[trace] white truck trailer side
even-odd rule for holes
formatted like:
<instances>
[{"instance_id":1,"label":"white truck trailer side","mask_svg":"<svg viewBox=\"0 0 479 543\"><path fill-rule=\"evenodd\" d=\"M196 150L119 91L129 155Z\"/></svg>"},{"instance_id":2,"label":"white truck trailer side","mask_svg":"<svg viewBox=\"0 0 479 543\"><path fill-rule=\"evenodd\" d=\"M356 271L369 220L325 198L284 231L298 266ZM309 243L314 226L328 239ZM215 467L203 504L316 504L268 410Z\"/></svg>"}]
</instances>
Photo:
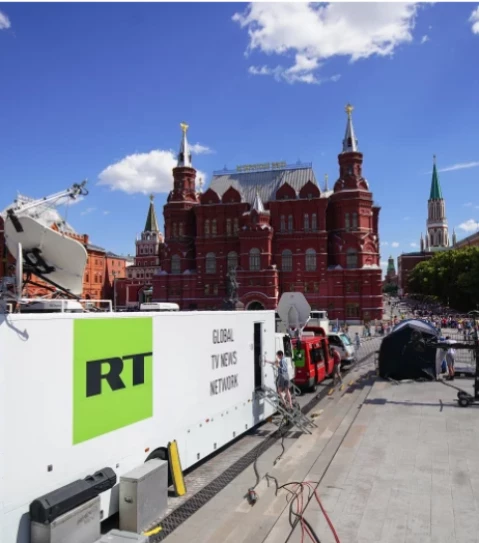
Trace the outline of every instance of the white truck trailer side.
<instances>
[{"instance_id":1,"label":"white truck trailer side","mask_svg":"<svg viewBox=\"0 0 479 543\"><path fill-rule=\"evenodd\" d=\"M275 315L273 311L238 312L113 313L0 314L0 543L30 543L29 504L36 498L105 467L111 467L119 477L143 462L153 453L164 450L170 440L177 440L182 466L186 469L273 414L273 407L255 397L255 390L264 385L274 388L274 370L263 359L273 360L275 355ZM118 510L118 485L100 495L104 519Z\"/></svg>"}]
</instances>

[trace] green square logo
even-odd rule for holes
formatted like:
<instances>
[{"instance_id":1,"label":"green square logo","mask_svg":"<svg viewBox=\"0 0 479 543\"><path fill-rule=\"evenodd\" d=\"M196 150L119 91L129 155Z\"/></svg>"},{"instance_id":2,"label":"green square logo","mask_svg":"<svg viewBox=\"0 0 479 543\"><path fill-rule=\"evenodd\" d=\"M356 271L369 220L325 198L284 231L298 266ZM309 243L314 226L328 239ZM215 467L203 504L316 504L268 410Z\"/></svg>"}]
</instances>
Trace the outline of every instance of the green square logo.
<instances>
[{"instance_id":1,"label":"green square logo","mask_svg":"<svg viewBox=\"0 0 479 543\"><path fill-rule=\"evenodd\" d=\"M153 346L153 324L151 318L74 319L73 388L73 444L77 444L146 419L153 416L153 370L152 366Z\"/></svg>"}]
</instances>

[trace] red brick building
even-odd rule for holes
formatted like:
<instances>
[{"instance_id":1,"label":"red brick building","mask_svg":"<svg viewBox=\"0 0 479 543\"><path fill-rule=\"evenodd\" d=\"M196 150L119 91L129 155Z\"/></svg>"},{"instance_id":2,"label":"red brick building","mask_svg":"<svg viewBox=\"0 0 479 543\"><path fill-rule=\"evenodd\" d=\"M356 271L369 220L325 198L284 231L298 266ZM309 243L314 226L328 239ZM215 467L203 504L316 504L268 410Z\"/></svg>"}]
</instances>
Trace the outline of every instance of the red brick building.
<instances>
[{"instance_id":1,"label":"red brick building","mask_svg":"<svg viewBox=\"0 0 479 543\"><path fill-rule=\"evenodd\" d=\"M362 173L363 155L359 152L351 118L352 107L348 105L346 132L339 160L339 177L331 191L326 185L321 191L310 163L288 166L283 163L265 164L215 172L209 188L202 194L196 190L196 172L192 164L184 125L177 167L173 168L173 186L164 209L165 237L160 234L152 200L144 231L137 241L135 265L128 270L128 279L118 284L118 305L135 306L145 300L177 302L182 309L220 309L226 296L226 276L230 267L237 269L240 301L249 309L275 308L282 293L288 291L302 291L313 308L328 310L330 317L350 320L382 318L382 284L380 264L378 223L380 208L373 203L373 196Z\"/></svg>"},{"instance_id":2,"label":"red brick building","mask_svg":"<svg viewBox=\"0 0 479 543\"><path fill-rule=\"evenodd\" d=\"M64 222L56 210L52 209L48 211L52 216L51 228L57 231L61 229L66 235L82 243L87 250L88 258L84 273L82 298L98 300L113 300L116 279L126 278L126 270L128 259L107 251L101 247L91 244L87 234L77 234L69 224ZM3 220L0 216L0 279L12 275L15 261L8 251L5 243L3 227ZM33 280L37 285L28 284L24 292L25 297L42 297L51 292L51 287L39 278L34 276Z\"/></svg>"}]
</instances>

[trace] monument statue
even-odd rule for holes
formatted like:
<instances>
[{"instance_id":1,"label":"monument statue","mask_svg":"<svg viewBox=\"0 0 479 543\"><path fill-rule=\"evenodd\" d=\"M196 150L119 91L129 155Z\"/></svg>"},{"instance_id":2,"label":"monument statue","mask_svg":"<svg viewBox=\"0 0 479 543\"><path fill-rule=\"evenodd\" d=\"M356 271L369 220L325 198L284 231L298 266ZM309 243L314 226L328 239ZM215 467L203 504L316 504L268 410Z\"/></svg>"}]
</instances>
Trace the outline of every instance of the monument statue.
<instances>
[{"instance_id":1,"label":"monument statue","mask_svg":"<svg viewBox=\"0 0 479 543\"><path fill-rule=\"evenodd\" d=\"M225 309L229 309L232 310L237 309L239 303L238 296L238 289L239 285L237 281L236 270L235 268L230 268L227 274L226 279L226 287L227 297L224 302Z\"/></svg>"}]
</instances>

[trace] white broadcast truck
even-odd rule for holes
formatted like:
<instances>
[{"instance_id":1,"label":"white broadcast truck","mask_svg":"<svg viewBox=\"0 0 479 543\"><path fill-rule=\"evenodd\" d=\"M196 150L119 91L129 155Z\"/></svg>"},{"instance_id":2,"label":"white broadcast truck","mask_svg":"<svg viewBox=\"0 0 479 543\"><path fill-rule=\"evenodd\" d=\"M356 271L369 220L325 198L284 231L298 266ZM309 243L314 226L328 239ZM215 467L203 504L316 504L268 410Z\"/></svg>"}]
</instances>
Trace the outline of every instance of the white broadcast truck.
<instances>
[{"instance_id":1,"label":"white broadcast truck","mask_svg":"<svg viewBox=\"0 0 479 543\"><path fill-rule=\"evenodd\" d=\"M34 266L34 274L71 293L80 292L86 253L81 244L54 231L23 209L15 209L15 215L4 215L7 248L16 256L16 288L12 291L12 280L0 283L0 543L30 543L29 506L35 499L106 467L112 468L118 478L151 458L167 459L167 444L176 439L183 469L190 467L272 415L275 408L255 393L264 386L275 388L274 368L264 360L273 360L278 347L290 348L289 338L275 333L275 311L147 312L126 313L79 311L77 302L50 301L54 312L47 312L49 300L33 301L22 297L24 265ZM102 517L107 518L119 510L119 489L117 485L100 493Z\"/></svg>"}]
</instances>

